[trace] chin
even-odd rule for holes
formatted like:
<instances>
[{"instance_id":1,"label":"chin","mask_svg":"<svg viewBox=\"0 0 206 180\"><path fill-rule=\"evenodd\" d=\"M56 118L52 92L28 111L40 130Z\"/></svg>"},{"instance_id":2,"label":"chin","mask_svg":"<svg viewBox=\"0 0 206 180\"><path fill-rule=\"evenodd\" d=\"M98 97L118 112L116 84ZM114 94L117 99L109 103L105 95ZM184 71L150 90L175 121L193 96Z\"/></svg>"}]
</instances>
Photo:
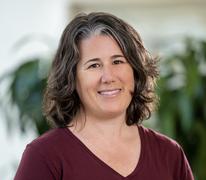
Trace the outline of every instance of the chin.
<instances>
[{"instance_id":1,"label":"chin","mask_svg":"<svg viewBox=\"0 0 206 180\"><path fill-rule=\"evenodd\" d=\"M125 108L123 109L115 109L109 108L111 109L104 109L102 112L102 114L107 116L114 117L119 116L123 114L126 114L126 109Z\"/></svg>"}]
</instances>

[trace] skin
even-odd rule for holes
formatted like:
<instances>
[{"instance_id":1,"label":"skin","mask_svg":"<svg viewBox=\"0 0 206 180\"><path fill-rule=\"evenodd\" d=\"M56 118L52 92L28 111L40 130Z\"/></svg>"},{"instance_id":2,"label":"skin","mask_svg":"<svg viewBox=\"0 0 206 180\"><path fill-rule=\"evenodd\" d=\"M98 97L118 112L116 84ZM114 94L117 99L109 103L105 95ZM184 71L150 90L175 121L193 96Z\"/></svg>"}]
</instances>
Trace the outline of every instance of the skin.
<instances>
[{"instance_id":1,"label":"skin","mask_svg":"<svg viewBox=\"0 0 206 180\"><path fill-rule=\"evenodd\" d=\"M134 77L132 68L127 61L118 45L114 39L108 36L102 35L92 35L92 36L81 41L79 45L80 55L80 60L77 66L76 83L76 89L82 103L82 107L70 125L76 124L69 128L78 139L94 154L107 165L123 176L129 175L135 168L139 159L141 146L138 129L136 125L130 126L126 126L126 110L130 103L132 98L131 93L134 89ZM86 123L83 122L86 118Z\"/></svg>"},{"instance_id":2,"label":"skin","mask_svg":"<svg viewBox=\"0 0 206 180\"><path fill-rule=\"evenodd\" d=\"M81 57L80 61L77 66L77 75L76 88L84 108L87 116L92 117L98 119L109 119L114 118L117 116L122 116L122 118L125 118L126 110L129 105L131 101L131 93L134 89L134 79L133 72L132 68L124 56L115 40L108 36L96 35L84 40L80 44L80 53Z\"/></svg>"}]
</instances>

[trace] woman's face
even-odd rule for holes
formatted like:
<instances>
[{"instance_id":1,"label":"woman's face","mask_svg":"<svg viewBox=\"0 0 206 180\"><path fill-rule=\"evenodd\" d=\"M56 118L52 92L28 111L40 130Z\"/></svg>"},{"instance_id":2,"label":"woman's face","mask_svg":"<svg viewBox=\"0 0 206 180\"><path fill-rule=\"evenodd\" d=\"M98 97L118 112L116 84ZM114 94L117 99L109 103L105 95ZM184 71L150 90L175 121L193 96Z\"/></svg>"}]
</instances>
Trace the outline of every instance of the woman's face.
<instances>
[{"instance_id":1,"label":"woman's face","mask_svg":"<svg viewBox=\"0 0 206 180\"><path fill-rule=\"evenodd\" d=\"M126 110L130 103L132 98L131 94L134 90L134 80L133 69L127 61L115 40L112 37L104 35L94 35L90 37L81 41L79 45L80 55L80 60L77 66L76 89L86 113L86 115L95 117L100 119L103 118L110 118L126 114Z\"/></svg>"}]
</instances>

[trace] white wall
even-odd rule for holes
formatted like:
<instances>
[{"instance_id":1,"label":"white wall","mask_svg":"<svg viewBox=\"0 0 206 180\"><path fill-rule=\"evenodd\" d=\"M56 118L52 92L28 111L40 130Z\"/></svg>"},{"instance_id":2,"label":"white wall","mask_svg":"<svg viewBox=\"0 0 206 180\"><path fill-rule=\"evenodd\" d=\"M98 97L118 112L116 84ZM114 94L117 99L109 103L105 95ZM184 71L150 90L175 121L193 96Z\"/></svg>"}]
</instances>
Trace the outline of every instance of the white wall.
<instances>
[{"instance_id":1,"label":"white wall","mask_svg":"<svg viewBox=\"0 0 206 180\"><path fill-rule=\"evenodd\" d=\"M138 30L144 41L149 50L156 51L167 51L166 47L169 48L170 53L173 50L178 50L180 47L183 39L187 36L198 38L202 38L206 39L205 33L206 31L206 0L140 0L115 0L111 1L107 0L102 1L90 0L72 0L71 6L73 7L71 10L74 14L80 11L84 11L88 12L95 11L106 11L114 14L120 17L128 22Z\"/></svg>"},{"instance_id":2,"label":"white wall","mask_svg":"<svg viewBox=\"0 0 206 180\"><path fill-rule=\"evenodd\" d=\"M29 35L35 36L44 35L48 36L52 39L57 39L61 33L64 27L66 17L68 8L66 4L66 0L0 0L0 23L1 21L0 30L0 37L1 41L0 46L0 69L1 67L0 75L19 61L17 54L19 55L22 49L18 47L14 47L17 42L21 40L25 37ZM24 50L24 54L29 54L43 50L35 44L36 45L29 49L29 52ZM27 45L25 43L24 47Z\"/></svg>"},{"instance_id":3,"label":"white wall","mask_svg":"<svg viewBox=\"0 0 206 180\"><path fill-rule=\"evenodd\" d=\"M57 43L65 25L66 19L68 12L68 0L1 0L0 3L0 69L0 77L9 70L20 64L24 59L26 57L38 54L39 53L47 53L56 47ZM20 132L14 128L11 134L9 134L6 128L6 120L1 109L0 110L0 158L0 179L9 180L13 179L15 171L15 167L19 161L26 144L30 142L35 137L35 133L31 131L24 136L20 135ZM6 82L0 85L0 98L4 93ZM27 37L32 37L29 43L22 42ZM47 48L47 42L51 46ZM15 114L12 111L11 114ZM42 41L42 36L44 40Z\"/></svg>"}]
</instances>

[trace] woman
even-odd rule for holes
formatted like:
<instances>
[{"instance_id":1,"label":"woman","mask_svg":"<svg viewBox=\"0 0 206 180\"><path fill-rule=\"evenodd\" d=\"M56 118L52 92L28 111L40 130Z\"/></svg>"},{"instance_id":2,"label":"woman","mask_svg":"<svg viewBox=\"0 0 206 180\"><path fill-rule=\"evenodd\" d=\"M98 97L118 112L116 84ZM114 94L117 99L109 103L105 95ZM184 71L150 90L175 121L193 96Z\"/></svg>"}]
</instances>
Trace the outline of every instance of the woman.
<instances>
[{"instance_id":1,"label":"woman","mask_svg":"<svg viewBox=\"0 0 206 180\"><path fill-rule=\"evenodd\" d=\"M174 141L163 135L140 125L143 120L149 118L155 106L156 98L154 91L155 80L158 75L156 62L148 53L144 47L141 39L137 32L129 25L122 20L110 14L104 13L92 13L88 14L80 14L71 21L64 31L55 57L52 66L49 77L44 99L44 111L46 116L52 124L56 127L27 145L14 180L71 180L118 180L122 179L143 180L193 180L192 173L184 153L180 146Z\"/></svg>"}]
</instances>

